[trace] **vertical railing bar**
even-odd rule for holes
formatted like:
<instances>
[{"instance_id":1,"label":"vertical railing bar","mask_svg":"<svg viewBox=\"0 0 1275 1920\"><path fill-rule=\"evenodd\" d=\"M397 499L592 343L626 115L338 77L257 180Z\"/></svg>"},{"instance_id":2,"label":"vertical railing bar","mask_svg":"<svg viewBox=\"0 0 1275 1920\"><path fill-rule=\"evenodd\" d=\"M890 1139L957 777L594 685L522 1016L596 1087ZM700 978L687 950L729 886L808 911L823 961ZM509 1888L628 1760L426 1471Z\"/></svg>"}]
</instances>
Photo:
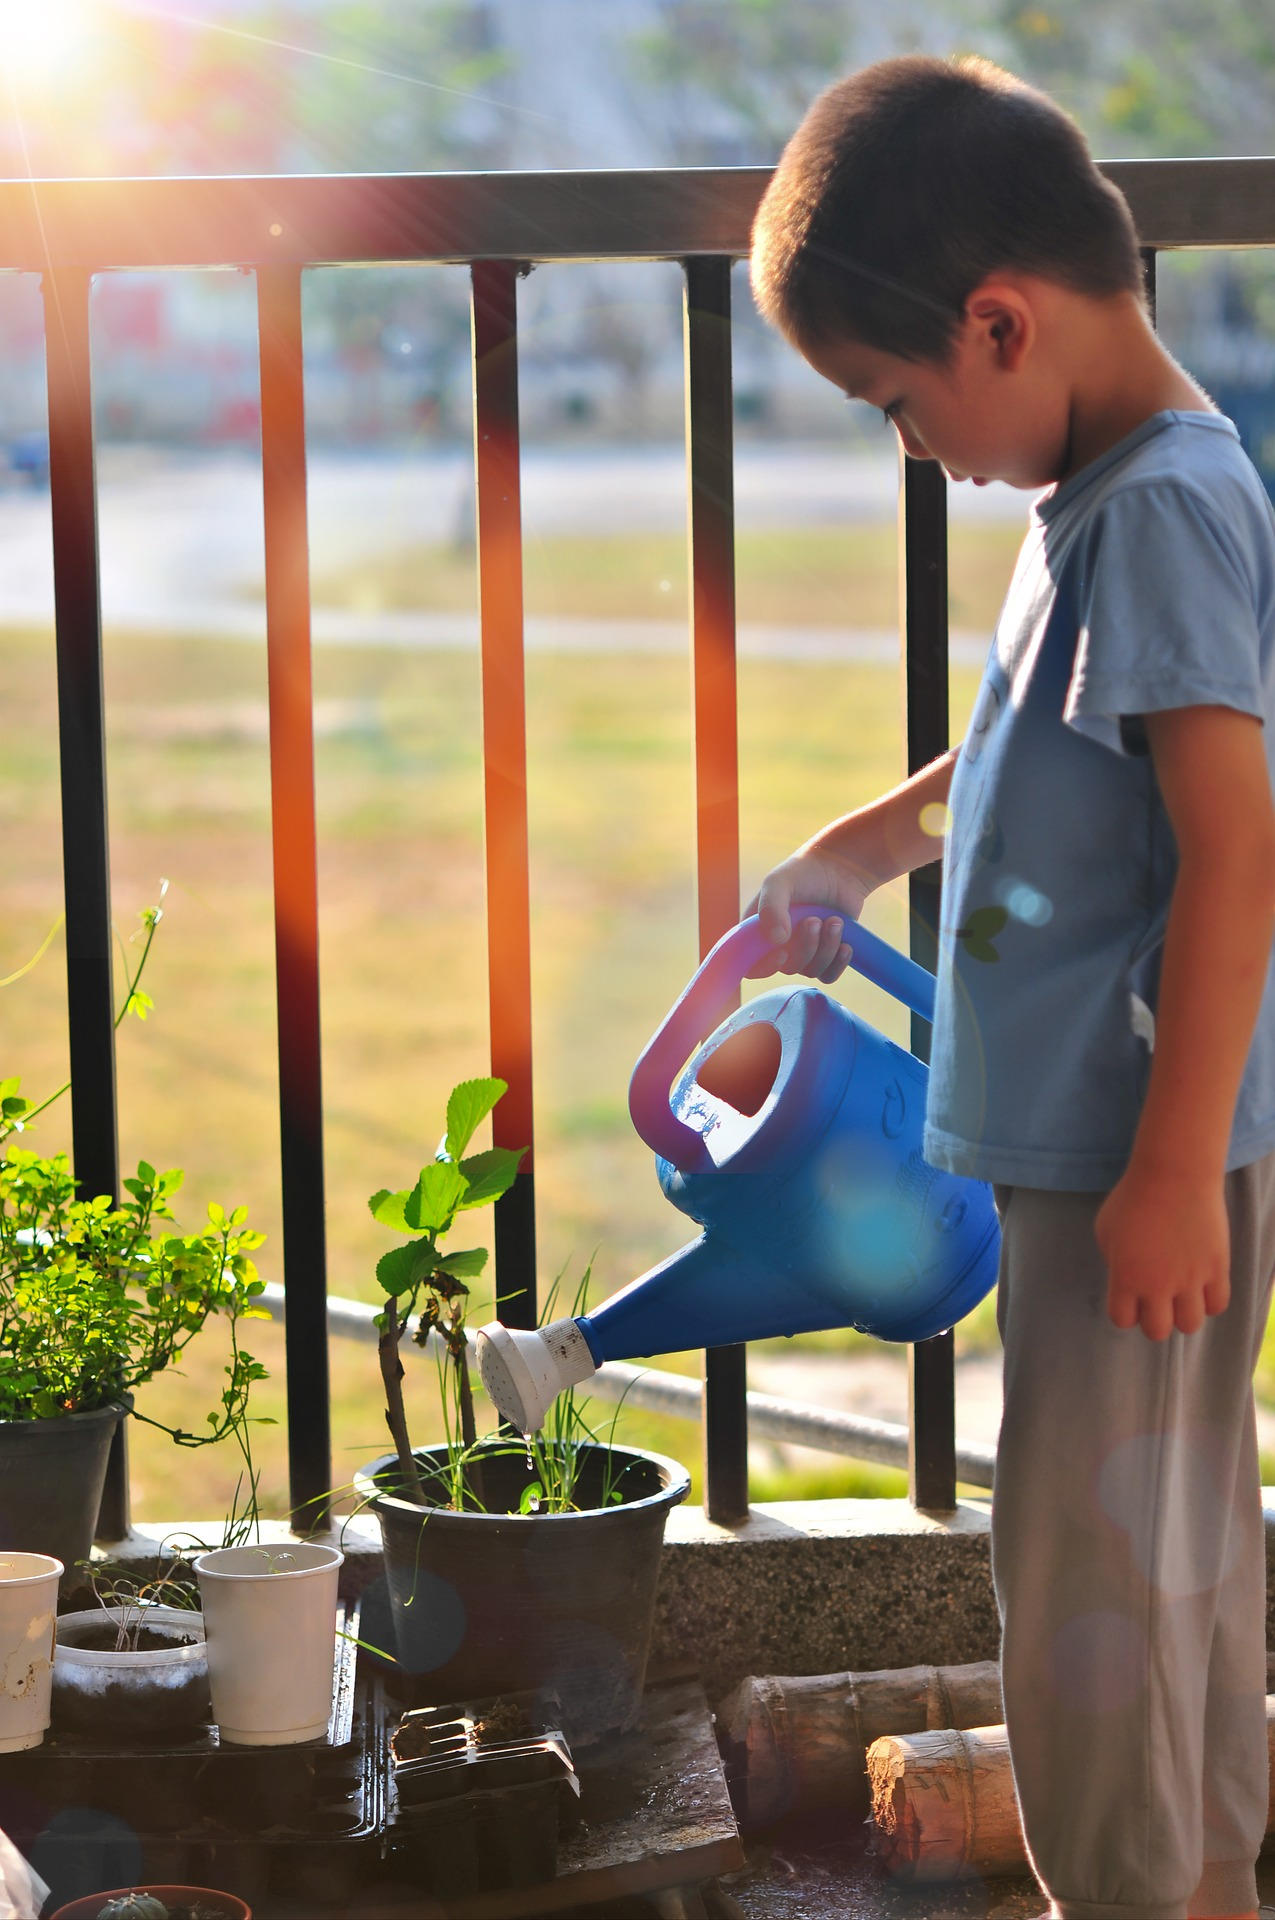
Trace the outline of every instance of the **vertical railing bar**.
<instances>
[{"instance_id":1,"label":"vertical railing bar","mask_svg":"<svg viewBox=\"0 0 1275 1920\"><path fill-rule=\"evenodd\" d=\"M73 1165L81 1196L120 1195L105 739L105 705L90 347L90 272L60 269L43 277L62 822ZM114 1439L96 1530L98 1537L116 1541L128 1534L130 1522L126 1430L122 1421Z\"/></svg>"},{"instance_id":2,"label":"vertical railing bar","mask_svg":"<svg viewBox=\"0 0 1275 1920\"><path fill-rule=\"evenodd\" d=\"M911 460L900 454L900 584L907 764L909 774L930 763L949 746L947 527L945 475L937 462ZM919 1510L950 1512L956 1505L954 1339L950 1330L908 1348L909 1497ZM932 971L936 965L940 899L940 865L935 862L910 877L910 949L913 957ZM913 1050L928 1060L929 1025L913 1016L911 1038Z\"/></svg>"},{"instance_id":3,"label":"vertical railing bar","mask_svg":"<svg viewBox=\"0 0 1275 1920\"><path fill-rule=\"evenodd\" d=\"M474 262L471 275L479 609L483 714L488 963L492 1071L510 1088L493 1115L493 1144L512 1149L528 1148L516 1181L496 1204L494 1230L500 1319L514 1326L534 1327L537 1315L533 1107L529 856L517 336L517 262Z\"/></svg>"},{"instance_id":4,"label":"vertical railing bar","mask_svg":"<svg viewBox=\"0 0 1275 1920\"><path fill-rule=\"evenodd\" d=\"M730 276L731 261L722 257L697 257L685 262L685 359L696 798L696 855L699 945L701 958L738 918L740 893ZM705 1353L704 1390L705 1505L708 1517L718 1524L734 1525L749 1512L746 1347L737 1344Z\"/></svg>"},{"instance_id":5,"label":"vertical railing bar","mask_svg":"<svg viewBox=\"0 0 1275 1920\"><path fill-rule=\"evenodd\" d=\"M286 1380L290 1501L295 1528L308 1531L326 1523L332 1486L326 1293L327 1289L319 976L317 848L300 268L281 266L258 271L258 310L279 1078Z\"/></svg>"}]
</instances>

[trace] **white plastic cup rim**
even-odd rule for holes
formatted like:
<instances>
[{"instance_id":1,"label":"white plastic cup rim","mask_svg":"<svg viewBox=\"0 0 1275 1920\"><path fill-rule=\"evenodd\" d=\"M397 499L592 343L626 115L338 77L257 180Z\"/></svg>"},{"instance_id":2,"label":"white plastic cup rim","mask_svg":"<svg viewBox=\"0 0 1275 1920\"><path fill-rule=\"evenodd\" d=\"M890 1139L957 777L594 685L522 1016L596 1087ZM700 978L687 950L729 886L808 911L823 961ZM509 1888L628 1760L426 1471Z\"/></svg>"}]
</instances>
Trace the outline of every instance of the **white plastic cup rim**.
<instances>
[{"instance_id":1,"label":"white plastic cup rim","mask_svg":"<svg viewBox=\"0 0 1275 1920\"><path fill-rule=\"evenodd\" d=\"M45 1582L52 1578L60 1579L65 1570L64 1563L53 1556L30 1552L20 1551L0 1554L0 1588L13 1589Z\"/></svg>"},{"instance_id":2,"label":"white plastic cup rim","mask_svg":"<svg viewBox=\"0 0 1275 1920\"><path fill-rule=\"evenodd\" d=\"M312 1543L302 1543L292 1547L242 1546L214 1549L198 1556L192 1564L199 1579L224 1582L291 1580L329 1571L343 1565L344 1555L340 1549ZM262 1565L245 1564L245 1557L259 1555L270 1564ZM302 1564L281 1565L277 1562L303 1560Z\"/></svg>"},{"instance_id":3,"label":"white plastic cup rim","mask_svg":"<svg viewBox=\"0 0 1275 1920\"><path fill-rule=\"evenodd\" d=\"M139 1667L197 1666L206 1663L206 1644L202 1615L192 1611L148 1603L142 1608L121 1608L86 1610L58 1617L54 1654L55 1666L67 1668L82 1666L124 1672ZM186 1628L196 1637L184 1643L137 1651L90 1648L60 1639L63 1632L74 1631L82 1624L118 1624L126 1615L128 1623L154 1627Z\"/></svg>"}]
</instances>

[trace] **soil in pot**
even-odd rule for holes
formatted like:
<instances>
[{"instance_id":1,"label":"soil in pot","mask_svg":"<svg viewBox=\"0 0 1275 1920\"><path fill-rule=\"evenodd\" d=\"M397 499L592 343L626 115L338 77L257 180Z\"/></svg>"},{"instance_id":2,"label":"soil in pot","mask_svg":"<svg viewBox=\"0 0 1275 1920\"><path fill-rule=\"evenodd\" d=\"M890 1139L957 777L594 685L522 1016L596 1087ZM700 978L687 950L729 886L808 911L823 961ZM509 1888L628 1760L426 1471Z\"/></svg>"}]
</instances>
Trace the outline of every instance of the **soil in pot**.
<instances>
[{"instance_id":1,"label":"soil in pot","mask_svg":"<svg viewBox=\"0 0 1275 1920\"><path fill-rule=\"evenodd\" d=\"M667 1511L689 1491L689 1475L678 1464L656 1455L623 1448L586 1447L576 1488L579 1511L557 1514L517 1511L530 1477L523 1449L506 1445L482 1457L485 1512L460 1513L416 1505L395 1495L397 1460L387 1455L356 1476L357 1491L371 1501L381 1527L397 1663L389 1684L420 1705L516 1691L553 1692L562 1704L562 1730L573 1746L633 1726L639 1720ZM428 1489L446 1498L438 1471L445 1450L426 1448L417 1453Z\"/></svg>"},{"instance_id":2,"label":"soil in pot","mask_svg":"<svg viewBox=\"0 0 1275 1920\"><path fill-rule=\"evenodd\" d=\"M70 1734L104 1741L168 1739L194 1733L211 1718L203 1616L187 1609L148 1606L144 1625L137 1627L137 1609L114 1607L64 1615L58 1621L53 1667L52 1723L55 1734ZM129 1629L127 1648L118 1647L120 1624Z\"/></svg>"}]
</instances>

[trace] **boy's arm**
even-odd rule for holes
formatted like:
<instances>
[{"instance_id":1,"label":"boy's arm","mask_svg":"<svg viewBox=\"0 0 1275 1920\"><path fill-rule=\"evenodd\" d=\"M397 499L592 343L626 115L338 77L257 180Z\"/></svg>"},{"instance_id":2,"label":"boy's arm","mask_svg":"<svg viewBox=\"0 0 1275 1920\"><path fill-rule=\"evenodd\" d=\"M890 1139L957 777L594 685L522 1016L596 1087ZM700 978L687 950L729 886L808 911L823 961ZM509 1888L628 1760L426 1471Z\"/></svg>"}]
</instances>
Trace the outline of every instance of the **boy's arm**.
<instances>
[{"instance_id":1,"label":"boy's arm","mask_svg":"<svg viewBox=\"0 0 1275 1920\"><path fill-rule=\"evenodd\" d=\"M1149 1087L1127 1169L1097 1215L1096 1236L1108 1268L1110 1317L1119 1328L1139 1327L1152 1340L1197 1330L1207 1314L1221 1313L1229 1298L1229 1231L1224 1196L1225 1160L1238 1090L1258 1014L1275 932L1275 815L1261 726L1255 718L1225 707L1199 706L1143 715L1155 770L1177 843L1179 862L1165 937Z\"/></svg>"},{"instance_id":2,"label":"boy's arm","mask_svg":"<svg viewBox=\"0 0 1275 1920\"><path fill-rule=\"evenodd\" d=\"M781 971L832 981L844 970L850 951L842 939L842 920L790 922L792 903L837 907L844 919L858 919L868 893L883 883L934 861L941 854L947 796L960 747L955 746L885 796L831 823L768 873L747 911L757 913L773 947L751 971L759 978Z\"/></svg>"}]
</instances>

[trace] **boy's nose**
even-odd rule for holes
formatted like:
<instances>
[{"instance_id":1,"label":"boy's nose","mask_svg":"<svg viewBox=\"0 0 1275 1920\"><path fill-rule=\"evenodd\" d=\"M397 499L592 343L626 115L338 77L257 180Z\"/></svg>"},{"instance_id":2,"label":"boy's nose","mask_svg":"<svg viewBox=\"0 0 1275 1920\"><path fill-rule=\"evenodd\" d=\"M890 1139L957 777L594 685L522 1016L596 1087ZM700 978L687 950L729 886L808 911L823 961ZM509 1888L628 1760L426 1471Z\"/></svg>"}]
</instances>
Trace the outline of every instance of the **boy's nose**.
<instances>
[{"instance_id":1,"label":"boy's nose","mask_svg":"<svg viewBox=\"0 0 1275 1920\"><path fill-rule=\"evenodd\" d=\"M926 446L911 429L896 419L894 424L905 454L914 459L928 460L933 457Z\"/></svg>"}]
</instances>

